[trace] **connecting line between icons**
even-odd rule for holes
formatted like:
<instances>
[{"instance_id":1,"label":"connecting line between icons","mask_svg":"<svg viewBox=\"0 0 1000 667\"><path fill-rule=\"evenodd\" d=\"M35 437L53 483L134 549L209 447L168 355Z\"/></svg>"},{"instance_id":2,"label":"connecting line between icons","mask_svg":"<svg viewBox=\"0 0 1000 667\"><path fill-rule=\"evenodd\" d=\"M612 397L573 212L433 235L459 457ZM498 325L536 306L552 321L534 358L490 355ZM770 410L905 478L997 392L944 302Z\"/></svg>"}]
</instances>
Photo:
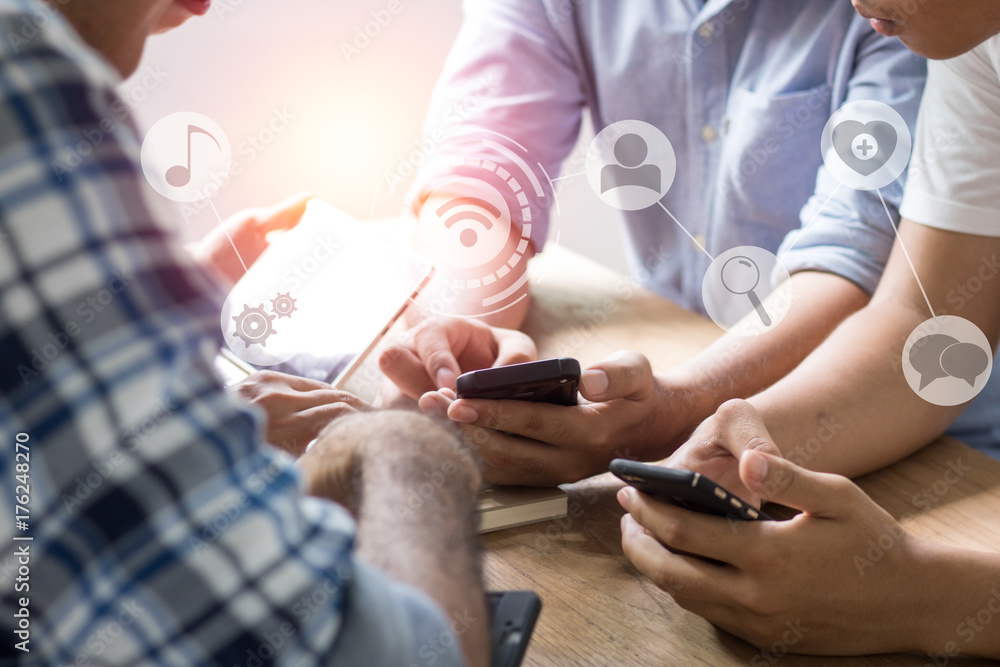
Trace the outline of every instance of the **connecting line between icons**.
<instances>
[{"instance_id":1,"label":"connecting line between icons","mask_svg":"<svg viewBox=\"0 0 1000 667\"><path fill-rule=\"evenodd\" d=\"M823 211L827 205L837 193L842 186L842 183L838 183L834 189L819 208L805 225L801 228L799 233L788 246L781 253L778 260L780 261L793 249L795 245L804 233L819 216Z\"/></svg>"},{"instance_id":2,"label":"connecting line between icons","mask_svg":"<svg viewBox=\"0 0 1000 667\"><path fill-rule=\"evenodd\" d=\"M236 246L236 245L232 238L228 229L225 225L212 200L211 197L206 197L212 210L222 226L231 245L244 270L244 274L248 272L248 268Z\"/></svg>"},{"instance_id":3,"label":"connecting line between icons","mask_svg":"<svg viewBox=\"0 0 1000 667\"><path fill-rule=\"evenodd\" d=\"M898 228L889 211L886 203L880 189L876 189L884 209L895 234L895 238L899 243L901 249L909 265L920 290L925 300L927 306L931 314L932 319L937 317L932 305L912 261L909 253L899 233Z\"/></svg>"},{"instance_id":4,"label":"connecting line between icons","mask_svg":"<svg viewBox=\"0 0 1000 667\"><path fill-rule=\"evenodd\" d=\"M711 261L715 259L680 222L665 206L661 201L656 202L701 251L708 256Z\"/></svg>"},{"instance_id":5,"label":"connecting line between icons","mask_svg":"<svg viewBox=\"0 0 1000 667\"><path fill-rule=\"evenodd\" d=\"M582 176L588 173L584 171L585 172L580 172L573 174L565 175L554 178L549 178L550 182L554 182Z\"/></svg>"}]
</instances>

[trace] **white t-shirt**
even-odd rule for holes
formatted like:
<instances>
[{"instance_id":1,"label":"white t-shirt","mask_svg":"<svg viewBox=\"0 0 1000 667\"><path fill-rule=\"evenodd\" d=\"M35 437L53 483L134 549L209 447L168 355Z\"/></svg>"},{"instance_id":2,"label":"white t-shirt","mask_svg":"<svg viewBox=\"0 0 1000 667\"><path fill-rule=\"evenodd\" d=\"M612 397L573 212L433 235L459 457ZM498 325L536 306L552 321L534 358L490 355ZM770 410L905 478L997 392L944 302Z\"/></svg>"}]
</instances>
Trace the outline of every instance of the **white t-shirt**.
<instances>
[{"instance_id":1,"label":"white t-shirt","mask_svg":"<svg viewBox=\"0 0 1000 667\"><path fill-rule=\"evenodd\" d=\"M932 227L985 236L1000 236L1000 34L969 52L948 61L933 61L929 63L927 83L917 125L915 143L901 215L907 219Z\"/></svg>"}]
</instances>

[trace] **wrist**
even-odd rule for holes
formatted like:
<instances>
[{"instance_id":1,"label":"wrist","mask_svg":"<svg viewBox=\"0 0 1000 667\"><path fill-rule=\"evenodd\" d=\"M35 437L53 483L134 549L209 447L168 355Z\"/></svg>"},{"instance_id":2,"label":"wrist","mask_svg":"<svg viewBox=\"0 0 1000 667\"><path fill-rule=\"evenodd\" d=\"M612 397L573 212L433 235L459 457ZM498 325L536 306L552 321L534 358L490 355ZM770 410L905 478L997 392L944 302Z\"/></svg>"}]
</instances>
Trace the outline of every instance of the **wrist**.
<instances>
[{"instance_id":1,"label":"wrist","mask_svg":"<svg viewBox=\"0 0 1000 667\"><path fill-rule=\"evenodd\" d=\"M908 584L919 591L920 598L915 607L916 620L908 635L911 639L910 646L924 653L935 655L1000 657L1000 635L991 627L1000 616L1000 560L995 553L963 550L917 539L917 565ZM912 586L915 581L921 582L919 586Z\"/></svg>"},{"instance_id":2,"label":"wrist","mask_svg":"<svg viewBox=\"0 0 1000 667\"><path fill-rule=\"evenodd\" d=\"M696 427L713 413L716 406L712 403L708 394L695 383L686 378L669 373L665 375L654 376L657 398L653 410L651 422L653 427L650 431L656 440L654 446L656 450L651 458L661 458L671 454L688 439ZM663 440L663 434L670 434L667 439Z\"/></svg>"}]
</instances>

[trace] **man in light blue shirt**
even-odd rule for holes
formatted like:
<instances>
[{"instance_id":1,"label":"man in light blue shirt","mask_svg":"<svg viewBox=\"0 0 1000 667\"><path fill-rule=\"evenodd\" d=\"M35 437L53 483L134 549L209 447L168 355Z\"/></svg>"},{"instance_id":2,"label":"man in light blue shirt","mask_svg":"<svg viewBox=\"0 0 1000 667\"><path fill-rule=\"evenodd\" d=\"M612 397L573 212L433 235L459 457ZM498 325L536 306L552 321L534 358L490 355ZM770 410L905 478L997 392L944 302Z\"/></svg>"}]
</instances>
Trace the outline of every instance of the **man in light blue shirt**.
<instances>
[{"instance_id":1,"label":"man in light blue shirt","mask_svg":"<svg viewBox=\"0 0 1000 667\"><path fill-rule=\"evenodd\" d=\"M725 400L754 394L787 374L843 319L866 304L879 279L895 235L887 213L897 222L904 177L881 189L888 211L875 193L841 186L822 164L821 134L832 113L849 101L874 100L890 105L912 128L924 84L925 62L895 41L880 36L844 2L646 0L625 3L558 0L490 0L465 3L465 21L436 91L428 119L429 134L460 114L459 129L483 128L512 138L553 179L576 142L586 108L597 131L622 120L640 120L655 126L669 138L676 156L676 178L658 206L623 213L633 275L647 287L690 309L703 312L702 283L712 257L737 246L756 245L780 256L791 275L796 303L780 326L762 336L741 339L729 334L680 369L611 387L619 361L608 360L583 373L582 395L602 405L566 409L510 404L498 408L464 401L452 406L448 393L424 399L424 408L479 427L504 412L503 430L556 446L521 440L516 444L497 432L492 447L481 447L492 481L550 484L604 471L614 449L627 440L632 455L649 460L664 458ZM482 148L456 132L460 139L442 141L422 172L413 207L427 225L427 204L456 172L456 161L482 159L514 171L504 154ZM1000 442L998 381L954 425L951 432L974 446ZM448 387L453 374L465 369L447 354L426 355L423 369L406 369L395 353L396 370L389 373L407 394L419 395L434 377L436 387ZM540 251L547 229L549 196L530 210L532 248ZM492 325L519 327L529 299L489 316ZM501 287L517 287L516 269ZM503 460L489 454L503 448Z\"/></svg>"}]
</instances>

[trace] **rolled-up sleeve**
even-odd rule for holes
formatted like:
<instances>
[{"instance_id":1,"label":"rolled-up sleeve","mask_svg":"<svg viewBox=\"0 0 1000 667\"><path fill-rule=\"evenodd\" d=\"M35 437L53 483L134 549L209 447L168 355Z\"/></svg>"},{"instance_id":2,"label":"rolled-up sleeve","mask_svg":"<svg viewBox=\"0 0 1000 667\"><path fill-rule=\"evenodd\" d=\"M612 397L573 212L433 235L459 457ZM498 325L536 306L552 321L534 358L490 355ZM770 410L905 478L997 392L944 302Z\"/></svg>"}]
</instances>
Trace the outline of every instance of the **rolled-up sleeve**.
<instances>
[{"instance_id":1,"label":"rolled-up sleeve","mask_svg":"<svg viewBox=\"0 0 1000 667\"><path fill-rule=\"evenodd\" d=\"M875 291L894 241L894 232L885 208L897 225L906 177L905 173L880 191L885 201L884 207L878 191L857 191L842 184L822 165L817 174L816 191L801 211L801 226L787 235L778 254L790 273L810 270L827 272L842 276L870 294ZM926 77L926 61L914 55L896 40L890 40L869 31L857 40L857 49L844 52L834 75L833 110L849 102L860 100L874 100L887 104L900 114L913 132Z\"/></svg>"},{"instance_id":2,"label":"rolled-up sleeve","mask_svg":"<svg viewBox=\"0 0 1000 667\"><path fill-rule=\"evenodd\" d=\"M345 597L344 622L338 641L331 656L333 665L364 665L368 667L397 666L418 667L434 665L438 667L459 667L464 664L459 642L462 631L468 627L461 618L449 623L438 606L424 594L410 586L391 580L377 570L356 560L351 586Z\"/></svg>"},{"instance_id":3,"label":"rolled-up sleeve","mask_svg":"<svg viewBox=\"0 0 1000 667\"><path fill-rule=\"evenodd\" d=\"M549 177L555 178L579 135L585 96L575 58L551 23L551 18L540 0L477 0L464 2L464 22L435 89L424 129L425 144L434 148L430 157L424 165L410 194L415 211L433 189L453 176L455 159L486 159L515 174L520 168L502 153L491 150L474 136L476 131L487 127L490 133L504 135L524 148L526 164L541 166ZM548 229L548 208L544 207L534 212L532 239L538 251ZM551 184L543 177L541 186L551 195Z\"/></svg>"}]
</instances>

